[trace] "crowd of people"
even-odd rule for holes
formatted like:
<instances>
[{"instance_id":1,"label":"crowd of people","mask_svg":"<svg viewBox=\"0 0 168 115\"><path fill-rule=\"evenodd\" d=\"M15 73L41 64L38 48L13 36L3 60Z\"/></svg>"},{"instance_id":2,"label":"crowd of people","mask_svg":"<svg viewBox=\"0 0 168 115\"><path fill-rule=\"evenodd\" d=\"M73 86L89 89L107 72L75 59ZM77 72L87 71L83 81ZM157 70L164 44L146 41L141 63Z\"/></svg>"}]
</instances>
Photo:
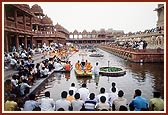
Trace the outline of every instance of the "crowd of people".
<instances>
[{"instance_id":1,"label":"crowd of people","mask_svg":"<svg viewBox=\"0 0 168 115\"><path fill-rule=\"evenodd\" d=\"M86 83L83 83L80 88L76 88L75 83L71 83L71 85L68 90L69 91L63 91L62 90L60 99L54 100L54 99L50 97L50 92L48 91L45 92L45 96L42 98L37 100L35 97L35 94L31 94L28 96L23 98L22 103L16 101L16 98L14 94L10 94L9 98L5 101L4 107L6 111L163 111L164 109L164 102L160 97L160 92L153 92L153 98L149 100L149 103L143 96L142 98L142 93L140 89L136 89L132 100L129 103L127 100L124 96L124 91L118 89L115 82L112 82L112 85L108 92L104 87L100 87L100 91L97 95L93 92L90 92L88 88Z\"/></svg>"},{"instance_id":2,"label":"crowd of people","mask_svg":"<svg viewBox=\"0 0 168 115\"><path fill-rule=\"evenodd\" d=\"M36 64L35 65L32 59L33 53L30 49L30 52L22 51L21 53L21 57L20 59L17 53L9 54L5 54L5 59L6 61L10 60L11 68L18 70L18 73L12 76L12 79L7 79L4 84L4 110L7 111L164 111L164 101L160 97L160 92L154 92L154 97L147 102L145 98L141 96L142 93L140 89L135 90L135 93L133 98L129 103L124 96L124 91L117 88L115 82L112 82L112 85L108 92L104 87L100 87L100 92L97 96L94 92L90 92L88 88L87 89L87 84L83 83L78 90L73 82L68 90L69 91L62 91L60 99L56 100L50 98L50 92L48 91L45 92L45 97L39 100L36 99L36 95L32 93L30 95L30 89L33 85L38 79L47 77L53 70L60 70L64 69L69 72L71 64L67 60L66 64L62 64L60 59L56 57L45 59L41 62ZM95 76L99 77L99 70L98 63L95 64L97 65L93 68L91 64L87 60L83 64L78 61L75 65L76 68L87 71L93 69L94 74ZM11 64L11 63L16 62L18 63ZM17 61L11 61L15 59Z\"/></svg>"},{"instance_id":3,"label":"crowd of people","mask_svg":"<svg viewBox=\"0 0 168 115\"><path fill-rule=\"evenodd\" d=\"M54 56L54 57L39 59L43 61L34 63L36 62L34 61L32 57L35 55L35 51L32 49L27 50L23 50L19 52L16 51L12 53L5 53L4 64L5 62L5 68L7 69L11 69L16 71L16 74L12 75L12 77L5 80L4 85L4 102L9 106L16 105L12 102L11 104L10 101L11 100L15 99L15 103L16 102L18 107L16 108L10 108L4 110L8 110L7 111L16 109L17 110L18 108L22 108L27 98L29 97L30 89L35 85L36 81L42 78L46 78L49 75L54 71L61 70L70 71L72 65L70 64L71 62L69 61L63 62L56 56ZM41 48L42 50L46 50L47 49Z\"/></svg>"}]
</instances>

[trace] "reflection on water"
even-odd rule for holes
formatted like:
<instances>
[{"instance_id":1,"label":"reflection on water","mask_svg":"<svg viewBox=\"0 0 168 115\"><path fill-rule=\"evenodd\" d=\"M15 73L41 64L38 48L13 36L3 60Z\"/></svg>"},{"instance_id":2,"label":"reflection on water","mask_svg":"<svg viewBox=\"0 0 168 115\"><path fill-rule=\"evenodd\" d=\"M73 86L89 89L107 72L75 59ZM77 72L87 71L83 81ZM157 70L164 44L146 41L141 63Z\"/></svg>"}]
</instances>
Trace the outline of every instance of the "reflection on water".
<instances>
[{"instance_id":1,"label":"reflection on water","mask_svg":"<svg viewBox=\"0 0 168 115\"><path fill-rule=\"evenodd\" d=\"M153 96L152 92L156 90L161 92L161 95L164 99L164 63L147 63L143 64L137 63L133 63L126 60L120 58L112 54L111 54L99 49L98 52L102 52L100 53L104 55L104 57L89 57L88 55L80 58L79 53L74 54L70 59L71 63L74 65L77 61L82 59L83 58L88 60L94 67L96 62L99 62L99 66L107 66L109 60L109 66L112 66L122 68L126 70L126 75L125 75L121 77L109 77L105 76L95 77L94 76L85 78L77 77L76 76L73 68L70 73L53 73L52 75L46 84L49 87L42 88L41 92L43 93L44 91L49 90L51 93L51 97L55 99L56 100L60 98L60 95L63 90L68 91L69 87L73 81L75 83L77 88L80 88L82 83L86 83L89 90L97 95L98 94L101 87L104 87L108 93L113 81L116 82L118 89L122 89L124 91L125 95L124 96L129 100L127 101L131 100L134 94L134 90L137 89L141 89L142 93L142 96L146 98L148 100L153 97ZM91 52L87 52L90 53L91 55Z\"/></svg>"}]
</instances>

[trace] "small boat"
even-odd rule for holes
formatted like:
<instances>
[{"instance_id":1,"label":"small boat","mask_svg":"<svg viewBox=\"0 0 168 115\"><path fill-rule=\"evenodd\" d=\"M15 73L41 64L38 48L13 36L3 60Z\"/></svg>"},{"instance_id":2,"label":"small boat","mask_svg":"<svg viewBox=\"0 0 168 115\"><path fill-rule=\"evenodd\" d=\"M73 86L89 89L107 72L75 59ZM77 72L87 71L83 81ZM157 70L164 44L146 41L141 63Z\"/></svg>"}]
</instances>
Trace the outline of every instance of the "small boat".
<instances>
[{"instance_id":1,"label":"small boat","mask_svg":"<svg viewBox=\"0 0 168 115\"><path fill-rule=\"evenodd\" d=\"M117 77L124 76L126 73L126 71L120 68L116 67L101 67L100 70L99 74L103 75L101 76L106 76Z\"/></svg>"},{"instance_id":2,"label":"small boat","mask_svg":"<svg viewBox=\"0 0 168 115\"><path fill-rule=\"evenodd\" d=\"M105 55L100 54L96 54L98 53L89 55L91 57L103 57Z\"/></svg>"},{"instance_id":3,"label":"small boat","mask_svg":"<svg viewBox=\"0 0 168 115\"><path fill-rule=\"evenodd\" d=\"M97 50L95 49L89 49L88 52L97 52Z\"/></svg>"},{"instance_id":4,"label":"small boat","mask_svg":"<svg viewBox=\"0 0 168 115\"><path fill-rule=\"evenodd\" d=\"M90 71L88 71L84 72L83 70L79 70L75 69L75 72L76 76L81 77L91 77L92 76L92 72Z\"/></svg>"}]
</instances>

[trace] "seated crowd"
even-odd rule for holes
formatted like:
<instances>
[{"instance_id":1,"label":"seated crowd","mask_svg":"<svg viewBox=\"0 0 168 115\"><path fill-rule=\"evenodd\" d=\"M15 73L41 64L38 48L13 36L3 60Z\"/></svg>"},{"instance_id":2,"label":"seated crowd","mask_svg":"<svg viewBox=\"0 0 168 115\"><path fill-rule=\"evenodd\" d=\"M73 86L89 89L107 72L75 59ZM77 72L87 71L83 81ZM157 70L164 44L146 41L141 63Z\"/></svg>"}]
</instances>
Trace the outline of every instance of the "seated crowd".
<instances>
[{"instance_id":1,"label":"seated crowd","mask_svg":"<svg viewBox=\"0 0 168 115\"><path fill-rule=\"evenodd\" d=\"M58 99L54 101L54 99L50 98L50 92L48 91L45 92L45 96L40 99L36 99L35 94L33 94L27 95L28 89L25 89L23 95L20 96L23 98L16 98L16 94L12 93L6 98L4 106L6 112L7 111L163 111L164 109L164 103L160 96L160 92L154 92L154 97L147 102L145 98L141 96L142 93L140 89L136 89L134 95L133 99L129 102L127 100L124 96L124 91L117 88L115 82L112 82L112 87L111 87L109 92L108 93L104 87L100 87L100 93L96 95L95 93L89 91L86 84L84 82L81 87L77 89L75 86L75 83L71 83L71 84L70 88L66 91L62 91L60 99ZM6 82L7 89L9 89L9 85L8 86ZM9 80L8 83L9 84Z\"/></svg>"}]
</instances>

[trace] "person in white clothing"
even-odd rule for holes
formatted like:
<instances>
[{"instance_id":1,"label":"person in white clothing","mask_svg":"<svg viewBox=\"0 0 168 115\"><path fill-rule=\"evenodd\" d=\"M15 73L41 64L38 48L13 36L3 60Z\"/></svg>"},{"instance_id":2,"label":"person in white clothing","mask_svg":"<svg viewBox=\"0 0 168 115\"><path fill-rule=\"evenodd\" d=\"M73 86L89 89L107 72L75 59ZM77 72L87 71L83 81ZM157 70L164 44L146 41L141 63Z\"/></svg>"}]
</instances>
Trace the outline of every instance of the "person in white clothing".
<instances>
[{"instance_id":1,"label":"person in white clothing","mask_svg":"<svg viewBox=\"0 0 168 115\"><path fill-rule=\"evenodd\" d=\"M72 90L73 90L73 94L74 96L77 91L77 88L75 87L75 83L71 83L71 88L70 86L69 91Z\"/></svg>"},{"instance_id":2,"label":"person in white clothing","mask_svg":"<svg viewBox=\"0 0 168 115\"><path fill-rule=\"evenodd\" d=\"M139 43L139 49L142 50L143 48L144 41L143 43L142 39Z\"/></svg>"},{"instance_id":3,"label":"person in white clothing","mask_svg":"<svg viewBox=\"0 0 168 115\"><path fill-rule=\"evenodd\" d=\"M15 58L11 58L10 63L11 67L14 69L15 69L17 62Z\"/></svg>"},{"instance_id":4,"label":"person in white clothing","mask_svg":"<svg viewBox=\"0 0 168 115\"><path fill-rule=\"evenodd\" d=\"M105 96L106 98L106 103L108 103L109 98L109 94L107 93L105 93L105 88L103 86L100 90L100 95L99 93L96 97L97 104L98 103L100 102L100 98L101 96Z\"/></svg>"},{"instance_id":5,"label":"person in white clothing","mask_svg":"<svg viewBox=\"0 0 168 115\"><path fill-rule=\"evenodd\" d=\"M127 107L128 103L126 98L123 97L124 93L121 89L118 93L118 98L113 101L112 110L115 111L119 111L120 106L124 106Z\"/></svg>"},{"instance_id":6,"label":"person in white clothing","mask_svg":"<svg viewBox=\"0 0 168 115\"><path fill-rule=\"evenodd\" d=\"M61 63L61 61L57 61L59 62L54 62L54 67L56 71L58 71L64 69L64 67Z\"/></svg>"},{"instance_id":7,"label":"person in white clothing","mask_svg":"<svg viewBox=\"0 0 168 115\"><path fill-rule=\"evenodd\" d=\"M86 88L86 84L84 83L83 82L81 89L80 87L77 91L80 95L80 96L83 101L87 101L86 100L89 94L89 89Z\"/></svg>"},{"instance_id":8,"label":"person in white clothing","mask_svg":"<svg viewBox=\"0 0 168 115\"><path fill-rule=\"evenodd\" d=\"M118 98L118 96L116 92L116 88L114 86L111 90L113 91L110 93L109 94L109 101L110 107L112 107L113 101Z\"/></svg>"},{"instance_id":9,"label":"person in white clothing","mask_svg":"<svg viewBox=\"0 0 168 115\"><path fill-rule=\"evenodd\" d=\"M106 101L106 97L105 96L101 96L100 98L100 102L96 105L96 109L99 111L105 111L103 110L110 111L111 110L110 106Z\"/></svg>"},{"instance_id":10,"label":"person in white clothing","mask_svg":"<svg viewBox=\"0 0 168 115\"><path fill-rule=\"evenodd\" d=\"M56 111L60 109L61 108L62 108L66 111L69 111L71 107L71 105L70 101L68 101L66 100L67 96L68 93L65 91L64 90L61 94L61 99L57 100L55 103L55 109Z\"/></svg>"},{"instance_id":11,"label":"person in white clothing","mask_svg":"<svg viewBox=\"0 0 168 115\"><path fill-rule=\"evenodd\" d=\"M93 75L94 73L95 77L99 76L99 74L100 70L98 66L98 62L96 62L96 65L93 70Z\"/></svg>"},{"instance_id":12,"label":"person in white clothing","mask_svg":"<svg viewBox=\"0 0 168 115\"><path fill-rule=\"evenodd\" d=\"M75 111L80 111L84 105L84 101L82 100L80 100L80 94L78 93L76 93L74 97L75 97L75 100L72 100L71 105L72 103L72 110Z\"/></svg>"},{"instance_id":13,"label":"person in white clothing","mask_svg":"<svg viewBox=\"0 0 168 115\"><path fill-rule=\"evenodd\" d=\"M50 92L48 91L46 92L45 93L45 98L43 98L40 100L41 106L40 104L41 110L42 111L54 111L55 109L55 103L53 99L51 98L50 97Z\"/></svg>"}]
</instances>

